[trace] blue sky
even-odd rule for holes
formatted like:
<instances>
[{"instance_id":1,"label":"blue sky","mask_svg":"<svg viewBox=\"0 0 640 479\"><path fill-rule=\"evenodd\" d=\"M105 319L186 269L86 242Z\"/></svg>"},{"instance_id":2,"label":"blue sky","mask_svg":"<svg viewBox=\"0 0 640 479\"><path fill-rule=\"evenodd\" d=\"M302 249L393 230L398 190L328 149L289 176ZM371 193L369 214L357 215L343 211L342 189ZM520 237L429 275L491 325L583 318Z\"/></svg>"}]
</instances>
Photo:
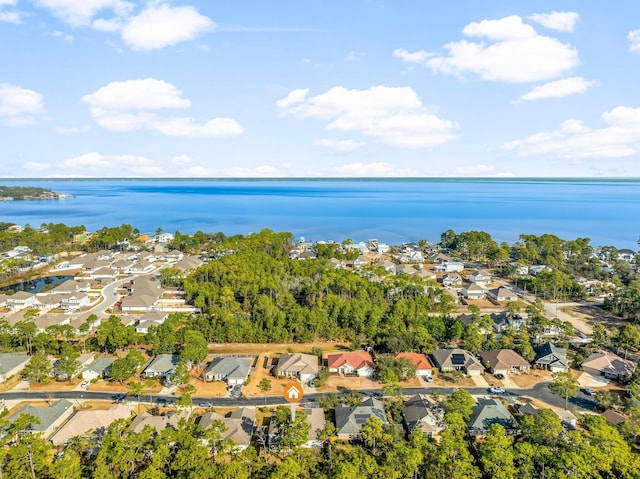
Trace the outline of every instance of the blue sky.
<instances>
[{"instance_id":1,"label":"blue sky","mask_svg":"<svg viewBox=\"0 0 640 479\"><path fill-rule=\"evenodd\" d=\"M459 1L453 2L345 0L208 1L44 0L0 0L0 130L3 177L162 177L573 176L640 177L640 3L580 1Z\"/></svg>"}]
</instances>

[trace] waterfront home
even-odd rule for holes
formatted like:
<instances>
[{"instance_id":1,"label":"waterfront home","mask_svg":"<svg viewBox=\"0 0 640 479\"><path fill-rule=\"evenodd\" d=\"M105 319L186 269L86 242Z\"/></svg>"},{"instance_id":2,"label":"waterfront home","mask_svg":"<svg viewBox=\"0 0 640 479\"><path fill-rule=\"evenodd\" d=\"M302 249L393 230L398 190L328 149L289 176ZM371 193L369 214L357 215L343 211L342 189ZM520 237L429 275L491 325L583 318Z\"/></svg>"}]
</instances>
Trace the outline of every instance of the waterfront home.
<instances>
[{"instance_id":1,"label":"waterfront home","mask_svg":"<svg viewBox=\"0 0 640 479\"><path fill-rule=\"evenodd\" d=\"M465 350L459 349L439 349L432 352L431 356L436 366L442 372L448 372L456 370L459 370L468 375L481 375L484 370L482 365L473 354Z\"/></svg>"},{"instance_id":2,"label":"waterfront home","mask_svg":"<svg viewBox=\"0 0 640 479\"><path fill-rule=\"evenodd\" d=\"M533 348L537 354L534 360L534 364L541 369L546 369L552 372L569 372L569 364L567 358L567 348L560 348L555 346L549 342L548 342Z\"/></svg>"},{"instance_id":3,"label":"waterfront home","mask_svg":"<svg viewBox=\"0 0 640 479\"><path fill-rule=\"evenodd\" d=\"M330 354L327 357L328 366L331 373L337 373L341 375L353 375L369 377L373 376L374 368L373 359L369 353L364 351L352 351L354 352L349 352Z\"/></svg>"},{"instance_id":4,"label":"waterfront home","mask_svg":"<svg viewBox=\"0 0 640 479\"><path fill-rule=\"evenodd\" d=\"M586 372L595 376L603 376L610 379L623 380L631 378L636 366L634 362L622 358L612 353L608 352L599 351L593 353L583 362L581 367L582 371Z\"/></svg>"},{"instance_id":5,"label":"waterfront home","mask_svg":"<svg viewBox=\"0 0 640 479\"><path fill-rule=\"evenodd\" d=\"M205 381L215 381L213 380L225 381L229 385L242 385L247 381L252 362L252 360L247 358L242 358L231 356L226 356L222 357L214 357L204 371L203 376Z\"/></svg>"},{"instance_id":6,"label":"waterfront home","mask_svg":"<svg viewBox=\"0 0 640 479\"><path fill-rule=\"evenodd\" d=\"M487 369L493 374L500 374L507 375L513 373L521 373L529 371L531 367L530 364L515 351L508 349L499 349L479 353L482 362Z\"/></svg>"},{"instance_id":7,"label":"waterfront home","mask_svg":"<svg viewBox=\"0 0 640 479\"><path fill-rule=\"evenodd\" d=\"M360 438L360 432L362 427L370 417L377 417L384 424L388 424L388 422L383 404L378 400L374 398L370 398L362 402L361 406L346 406L340 405L335 408L335 416L336 434L339 439L346 440L355 440Z\"/></svg>"},{"instance_id":8,"label":"waterfront home","mask_svg":"<svg viewBox=\"0 0 640 479\"><path fill-rule=\"evenodd\" d=\"M411 434L414 430L419 429L427 436L431 438L437 437L444 428L444 409L441 404L435 401L426 394L419 394L412 397L404 403L404 411L403 418L408 433Z\"/></svg>"},{"instance_id":9,"label":"waterfront home","mask_svg":"<svg viewBox=\"0 0 640 479\"><path fill-rule=\"evenodd\" d=\"M469 434L474 437L485 436L490 426L494 424L501 424L505 429L508 434L516 434L517 423L514 417L498 399L490 398L479 398L473 408L471 416L468 421L467 426Z\"/></svg>"},{"instance_id":10,"label":"waterfront home","mask_svg":"<svg viewBox=\"0 0 640 479\"><path fill-rule=\"evenodd\" d=\"M319 369L319 364L318 357L314 355L301 353L292 353L290 354L282 354L278 359L277 365L274 370L274 375L278 377L298 378L301 382L306 382L312 380L317 376Z\"/></svg>"}]
</instances>

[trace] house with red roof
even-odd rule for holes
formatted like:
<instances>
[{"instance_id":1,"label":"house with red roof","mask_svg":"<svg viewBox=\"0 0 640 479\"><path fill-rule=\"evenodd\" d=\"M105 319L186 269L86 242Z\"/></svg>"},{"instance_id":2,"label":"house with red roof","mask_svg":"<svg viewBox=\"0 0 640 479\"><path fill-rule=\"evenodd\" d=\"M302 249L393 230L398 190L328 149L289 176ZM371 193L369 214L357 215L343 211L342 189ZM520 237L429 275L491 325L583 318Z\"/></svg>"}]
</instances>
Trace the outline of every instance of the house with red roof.
<instances>
[{"instance_id":1,"label":"house with red roof","mask_svg":"<svg viewBox=\"0 0 640 479\"><path fill-rule=\"evenodd\" d=\"M355 351L353 352L349 352L330 354L327 357L329 369L331 373L337 373L341 375L353 375L371 377L374 371L374 366L372 358L370 354L364 351Z\"/></svg>"},{"instance_id":2,"label":"house with red roof","mask_svg":"<svg viewBox=\"0 0 640 479\"><path fill-rule=\"evenodd\" d=\"M425 355L420 353L408 352L397 353L394 357L397 359L407 359L413 363L416 367L416 376L432 376L433 366Z\"/></svg>"}]
</instances>

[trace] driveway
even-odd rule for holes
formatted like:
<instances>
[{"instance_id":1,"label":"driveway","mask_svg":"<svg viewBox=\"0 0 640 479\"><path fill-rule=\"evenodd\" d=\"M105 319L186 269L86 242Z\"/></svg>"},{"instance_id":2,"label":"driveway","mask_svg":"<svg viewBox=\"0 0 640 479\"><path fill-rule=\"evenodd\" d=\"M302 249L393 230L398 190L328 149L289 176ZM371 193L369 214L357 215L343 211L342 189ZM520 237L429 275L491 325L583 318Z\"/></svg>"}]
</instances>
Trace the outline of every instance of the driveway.
<instances>
[{"instance_id":1,"label":"driveway","mask_svg":"<svg viewBox=\"0 0 640 479\"><path fill-rule=\"evenodd\" d=\"M470 376L470 377L473 381L476 387L489 387L490 385L482 375L478 376Z\"/></svg>"}]
</instances>

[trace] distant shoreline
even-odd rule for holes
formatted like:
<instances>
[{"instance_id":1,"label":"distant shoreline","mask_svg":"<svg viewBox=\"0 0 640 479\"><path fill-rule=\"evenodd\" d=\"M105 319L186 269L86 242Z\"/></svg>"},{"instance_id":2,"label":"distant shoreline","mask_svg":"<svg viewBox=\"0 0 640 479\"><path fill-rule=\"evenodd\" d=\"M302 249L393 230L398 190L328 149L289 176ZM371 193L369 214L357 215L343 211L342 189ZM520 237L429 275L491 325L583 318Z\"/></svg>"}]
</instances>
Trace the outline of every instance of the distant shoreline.
<instances>
[{"instance_id":1,"label":"distant shoreline","mask_svg":"<svg viewBox=\"0 0 640 479\"><path fill-rule=\"evenodd\" d=\"M40 200L50 200L65 199L72 196L68 194L55 192L49 189L29 186L10 186L0 185L0 201L17 201Z\"/></svg>"}]
</instances>

